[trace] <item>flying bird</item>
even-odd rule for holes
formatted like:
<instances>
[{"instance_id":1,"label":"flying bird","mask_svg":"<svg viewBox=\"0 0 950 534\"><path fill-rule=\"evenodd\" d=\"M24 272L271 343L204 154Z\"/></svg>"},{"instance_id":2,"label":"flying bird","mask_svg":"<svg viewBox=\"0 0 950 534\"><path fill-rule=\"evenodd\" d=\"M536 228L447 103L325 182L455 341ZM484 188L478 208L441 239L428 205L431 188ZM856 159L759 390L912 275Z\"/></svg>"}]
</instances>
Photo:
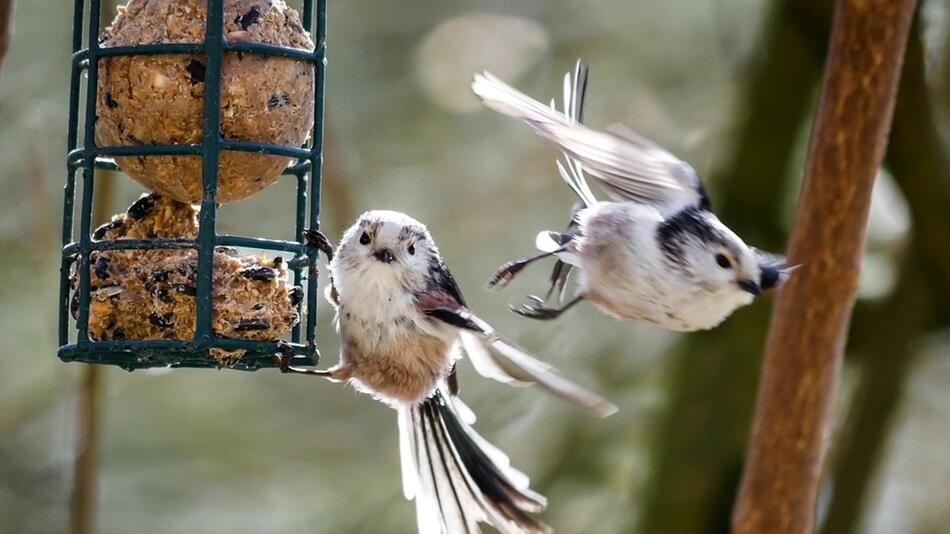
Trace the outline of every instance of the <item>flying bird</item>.
<instances>
[{"instance_id":1,"label":"flying bird","mask_svg":"<svg viewBox=\"0 0 950 534\"><path fill-rule=\"evenodd\" d=\"M478 523L485 522L503 533L549 532L549 528L532 515L546 508L546 499L529 488L528 477L511 467L507 457L473 430L473 414L459 399L455 364L465 353L481 375L515 385L535 384L602 417L615 412L616 407L597 395L572 383L552 368L501 338L489 324L470 312L456 282L446 266L426 226L407 215L391 211L369 211L344 233L337 251L319 231L307 230L307 240L330 258L330 283L325 294L336 310L336 320L341 339L340 363L327 370L310 370L291 367L292 351L278 359L282 371L308 374L346 382L397 410L404 495L416 501L418 529L425 533L479 533Z\"/></svg>"},{"instance_id":2,"label":"flying bird","mask_svg":"<svg viewBox=\"0 0 950 534\"><path fill-rule=\"evenodd\" d=\"M717 218L702 182L691 166L661 147L620 124L602 132L583 125L589 69L579 60L573 73L564 75L562 112L552 102L546 106L486 72L475 74L472 89L490 109L521 120L563 152L564 159L557 161L557 171L578 198L566 232L545 231L538 234L535 244L541 253L507 263L488 281L490 286L503 287L529 263L552 256L557 257L548 297L555 292L562 303L569 275L577 270L579 292L559 309L546 304L546 300L530 294L531 303L511 308L517 313L534 319L551 320L585 299L616 318L643 321L677 331L693 331L714 328L739 307L750 304L758 294L781 284L792 272L782 257L765 253L749 246ZM610 200L597 200L587 181L589 174L606 193Z\"/></svg>"}]
</instances>

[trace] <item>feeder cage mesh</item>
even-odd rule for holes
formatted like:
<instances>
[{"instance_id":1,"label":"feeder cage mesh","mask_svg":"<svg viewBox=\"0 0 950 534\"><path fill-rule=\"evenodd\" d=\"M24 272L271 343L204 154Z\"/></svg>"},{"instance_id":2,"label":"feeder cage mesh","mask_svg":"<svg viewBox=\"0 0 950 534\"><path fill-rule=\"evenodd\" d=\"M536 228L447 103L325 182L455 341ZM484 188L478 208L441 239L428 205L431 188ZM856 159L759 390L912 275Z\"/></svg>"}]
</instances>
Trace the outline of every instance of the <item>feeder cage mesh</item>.
<instances>
[{"instance_id":1,"label":"feeder cage mesh","mask_svg":"<svg viewBox=\"0 0 950 534\"><path fill-rule=\"evenodd\" d=\"M224 0L207 0L205 42L103 47L99 45L101 0L75 0L67 142L67 172L63 215L62 254L59 305L59 356L62 360L117 365L129 370L151 367L221 367L220 362L211 356L212 349L245 352L234 368L248 370L273 366L273 355L293 350L296 364L316 364L319 357L315 334L317 302L317 262L319 252L304 240L304 228L318 228L322 163L325 71L326 0L304 0L301 13L304 29L312 34L316 46L313 51L249 42L234 42L224 39ZM97 146L95 139L98 63L105 57L159 54L203 54L206 62L201 143L192 144L121 146ZM94 340L89 337L90 299L90 256L94 251L147 250L157 249L193 249L197 251L195 336L187 340ZM93 240L91 232L95 181L98 170L119 170L112 158L119 156L189 155L202 157L202 192L197 239L171 238ZM221 58L226 51L292 58L313 63L315 76L313 128L307 146L301 147L222 139L221 133ZM288 264L295 284L306 287L306 298L297 304L300 321L292 330L289 342L232 339L216 336L212 330L212 289L214 248L235 247L292 254ZM296 178L294 242L223 234L216 232L218 165L220 152L227 150L292 157L283 175ZM70 281L71 272L79 273L75 300ZM82 186L77 209L77 176ZM77 318L72 319L70 301Z\"/></svg>"}]
</instances>

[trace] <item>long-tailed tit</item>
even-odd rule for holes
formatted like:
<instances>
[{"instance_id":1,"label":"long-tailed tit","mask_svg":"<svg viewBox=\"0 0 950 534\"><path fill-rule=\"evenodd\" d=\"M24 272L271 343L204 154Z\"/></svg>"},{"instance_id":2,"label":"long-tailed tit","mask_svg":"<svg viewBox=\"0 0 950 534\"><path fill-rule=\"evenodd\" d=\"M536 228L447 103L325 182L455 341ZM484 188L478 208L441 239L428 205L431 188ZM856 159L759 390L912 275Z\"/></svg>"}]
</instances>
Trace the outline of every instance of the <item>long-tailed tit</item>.
<instances>
[{"instance_id":1,"label":"long-tailed tit","mask_svg":"<svg viewBox=\"0 0 950 534\"><path fill-rule=\"evenodd\" d=\"M425 226L405 214L389 211L369 211L344 233L335 255L324 235L308 230L308 240L328 255L331 279L326 298L334 305L341 342L340 362L326 372L292 368L286 355L279 360L283 371L311 374L348 382L397 410L404 494L416 502L419 532L478 532L477 522L487 522L501 532L548 532L548 527L530 515L545 508L545 498L529 489L527 476L510 467L507 457L477 434L470 425L475 418L458 397L455 363L465 352L481 375L516 385L536 384L603 417L615 411L616 407L595 394L573 384L553 369L500 338L488 324L469 311L462 295Z\"/></svg>"},{"instance_id":2,"label":"long-tailed tit","mask_svg":"<svg viewBox=\"0 0 950 534\"><path fill-rule=\"evenodd\" d=\"M488 284L501 287L530 262L550 256L558 257L548 295L556 290L562 299L571 269L579 270L579 294L561 308L548 307L540 297L529 296L535 302L512 310L535 319L552 319L585 298L617 318L647 321L679 332L714 328L739 307L751 303L760 292L777 286L791 274L783 259L749 247L714 214L700 178L690 166L661 147L620 125L601 132L582 125L588 68L579 60L573 74L564 75L564 112L534 100L486 72L475 75L472 87L488 108L524 121L538 134L556 145L566 157L556 165L562 178L580 199L566 232L541 232L535 241L540 254L510 262L501 267ZM612 201L598 201L587 184L585 173L593 177Z\"/></svg>"}]
</instances>

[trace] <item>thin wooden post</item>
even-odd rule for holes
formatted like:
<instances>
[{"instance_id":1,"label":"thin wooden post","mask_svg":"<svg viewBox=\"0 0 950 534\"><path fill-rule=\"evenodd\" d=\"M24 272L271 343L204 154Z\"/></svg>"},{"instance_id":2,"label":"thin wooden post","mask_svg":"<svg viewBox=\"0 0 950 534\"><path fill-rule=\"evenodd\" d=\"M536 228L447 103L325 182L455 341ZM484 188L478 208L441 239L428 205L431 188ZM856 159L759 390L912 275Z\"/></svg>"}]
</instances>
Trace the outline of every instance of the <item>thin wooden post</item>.
<instances>
[{"instance_id":1,"label":"thin wooden post","mask_svg":"<svg viewBox=\"0 0 950 534\"><path fill-rule=\"evenodd\" d=\"M803 534L815 529L815 505L827 447L829 421L860 270L872 186L884 153L905 47L916 0L839 0L836 7L821 97L814 126L799 207L788 250L789 262L803 264L776 298L744 473L733 517L733 531L737 534Z\"/></svg>"},{"instance_id":2,"label":"thin wooden post","mask_svg":"<svg viewBox=\"0 0 950 534\"><path fill-rule=\"evenodd\" d=\"M14 0L0 0L0 68L2 68L3 63L12 40L13 30Z\"/></svg>"}]
</instances>

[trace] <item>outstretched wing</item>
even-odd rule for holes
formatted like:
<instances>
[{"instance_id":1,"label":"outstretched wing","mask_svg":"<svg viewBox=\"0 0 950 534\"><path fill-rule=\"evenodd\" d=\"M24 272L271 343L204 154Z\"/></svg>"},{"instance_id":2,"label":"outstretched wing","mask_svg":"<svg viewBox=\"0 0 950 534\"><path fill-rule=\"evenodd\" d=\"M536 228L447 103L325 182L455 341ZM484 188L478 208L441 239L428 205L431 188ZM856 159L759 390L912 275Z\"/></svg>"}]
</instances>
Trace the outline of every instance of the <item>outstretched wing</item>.
<instances>
[{"instance_id":1,"label":"outstretched wing","mask_svg":"<svg viewBox=\"0 0 950 534\"><path fill-rule=\"evenodd\" d=\"M433 278L434 282L426 292L417 297L417 306L420 311L431 318L459 329L463 346L476 370L483 376L514 385L538 384L554 394L586 409L602 417L608 416L616 411L617 407L600 396L572 382L563 376L553 367L539 360L500 337L490 325L473 314L462 302L458 288L446 268Z\"/></svg>"},{"instance_id":2,"label":"outstretched wing","mask_svg":"<svg viewBox=\"0 0 950 534\"><path fill-rule=\"evenodd\" d=\"M619 201L633 201L653 205L665 213L672 213L689 206L709 208L709 201L699 177L690 166L661 147L624 127L617 126L603 132L589 128L570 115L577 104L566 104L567 116L533 99L488 73L475 74L473 90L490 109L525 121L538 134L552 142L568 156L568 165L558 164L562 175L569 184L576 173L585 172L594 177L612 199ZM575 95L584 96L582 87L586 87L586 74L583 75L585 83L565 83L565 96L569 102L576 102ZM573 92L567 93L570 86Z\"/></svg>"}]
</instances>

